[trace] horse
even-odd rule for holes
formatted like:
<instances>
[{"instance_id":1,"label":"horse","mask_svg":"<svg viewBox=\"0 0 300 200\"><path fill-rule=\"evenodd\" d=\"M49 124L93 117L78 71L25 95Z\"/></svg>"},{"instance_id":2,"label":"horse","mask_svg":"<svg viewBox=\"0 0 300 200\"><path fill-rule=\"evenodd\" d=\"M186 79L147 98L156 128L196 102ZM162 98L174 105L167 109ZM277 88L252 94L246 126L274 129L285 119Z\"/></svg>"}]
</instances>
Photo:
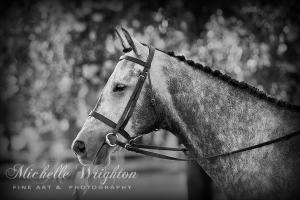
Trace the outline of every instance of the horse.
<instances>
[{"instance_id":1,"label":"horse","mask_svg":"<svg viewBox=\"0 0 300 200\"><path fill-rule=\"evenodd\" d=\"M229 199L292 199L299 195L300 173L300 139L299 135L300 123L300 107L283 102L269 96L244 82L240 82L218 71L186 59L171 52L166 52L138 42L126 29L115 31L124 49L122 55L113 72L100 94L97 104L72 143L72 148L82 165L97 164L107 165L110 160L110 155L120 146L126 149L152 156L163 158L160 154L149 153L131 145L132 140L143 135L159 129L163 129L171 132L179 139L186 148L186 155L197 162ZM126 139L120 140L118 134L122 135Z\"/></svg>"}]
</instances>

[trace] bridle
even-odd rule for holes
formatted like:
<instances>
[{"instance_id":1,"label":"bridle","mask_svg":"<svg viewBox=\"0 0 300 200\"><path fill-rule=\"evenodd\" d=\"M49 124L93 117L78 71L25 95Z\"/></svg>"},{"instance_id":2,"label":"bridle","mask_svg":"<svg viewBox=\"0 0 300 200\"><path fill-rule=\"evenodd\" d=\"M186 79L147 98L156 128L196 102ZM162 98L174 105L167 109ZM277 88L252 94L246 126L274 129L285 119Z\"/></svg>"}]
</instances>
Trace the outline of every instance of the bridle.
<instances>
[{"instance_id":1,"label":"bridle","mask_svg":"<svg viewBox=\"0 0 300 200\"><path fill-rule=\"evenodd\" d=\"M101 148L105 143L112 147L119 146L129 151L153 157L172 160L181 161L190 161L195 159L184 159L165 155L149 151L143 150L146 149L160 150L173 151L178 151L187 152L187 148L181 148L165 147L139 144L134 142L145 134L141 134L133 137L128 134L124 129L132 115L134 110L143 86L147 77L148 77L151 94L151 104L156 112L156 104L153 92L151 80L149 72L154 55L155 50L152 46L146 45L149 49L149 53L146 62L130 56L125 55L121 57L119 61L123 60L127 60L140 65L144 68L139 76L138 81L130 98L118 122L116 123L112 121L103 115L96 112L96 110L98 103L96 105L94 109L90 112L89 116L93 117L98 120L113 128L113 131L106 134L105 141L98 150L97 155ZM216 155L203 157L206 159L213 159L230 155L254 149L274 143L281 141L287 140L291 138L300 134L300 130L292 133L272 140L248 147L233 151ZM126 139L126 142L118 141L118 133Z\"/></svg>"},{"instance_id":2,"label":"bridle","mask_svg":"<svg viewBox=\"0 0 300 200\"><path fill-rule=\"evenodd\" d=\"M183 159L165 155L149 151L143 150L144 149L162 150L173 151L180 151L187 152L186 148L182 148L162 147L149 145L139 144L135 143L136 140L144 135L144 134L139 135L131 137L124 129L132 115L134 110L143 86L147 77L148 77L151 94L151 104L156 112L156 104L153 92L151 80L149 72L154 55L155 49L151 46L147 45L149 50L149 53L146 62L130 56L125 55L121 57L120 61L123 60L127 60L140 65L144 68L140 74L137 83L129 100L120 118L117 123L112 121L103 115L96 112L97 104L96 105L89 115L104 123L109 126L113 128L113 131L107 134L106 135L105 143L112 147L117 145L129 151L149 156L165 159L181 161L186 161L190 159ZM126 142L118 141L118 133L126 139Z\"/></svg>"}]
</instances>

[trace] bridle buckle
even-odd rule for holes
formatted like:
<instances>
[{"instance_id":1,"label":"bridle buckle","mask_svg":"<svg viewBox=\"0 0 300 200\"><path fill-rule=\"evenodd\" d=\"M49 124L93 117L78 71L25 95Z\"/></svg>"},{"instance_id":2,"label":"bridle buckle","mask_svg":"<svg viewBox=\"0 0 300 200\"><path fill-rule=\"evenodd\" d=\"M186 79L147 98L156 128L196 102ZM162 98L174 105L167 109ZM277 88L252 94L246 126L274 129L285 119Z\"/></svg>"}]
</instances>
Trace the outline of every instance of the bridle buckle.
<instances>
[{"instance_id":1,"label":"bridle buckle","mask_svg":"<svg viewBox=\"0 0 300 200\"><path fill-rule=\"evenodd\" d=\"M124 147L126 150L130 150L128 149L132 146L128 143L126 143Z\"/></svg>"},{"instance_id":2,"label":"bridle buckle","mask_svg":"<svg viewBox=\"0 0 300 200\"><path fill-rule=\"evenodd\" d=\"M132 139L128 141L128 144L132 145L135 141L136 140L139 138L140 138L144 135L138 135L132 138Z\"/></svg>"},{"instance_id":3,"label":"bridle buckle","mask_svg":"<svg viewBox=\"0 0 300 200\"><path fill-rule=\"evenodd\" d=\"M138 76L141 78L144 79L146 78L146 76L142 74Z\"/></svg>"},{"instance_id":4,"label":"bridle buckle","mask_svg":"<svg viewBox=\"0 0 300 200\"><path fill-rule=\"evenodd\" d=\"M110 146L112 147L116 146L116 143L112 144L108 136L110 135L114 135L116 137L116 141L118 138L119 137L115 134L111 132L112 133L108 133L105 138L106 143Z\"/></svg>"}]
</instances>

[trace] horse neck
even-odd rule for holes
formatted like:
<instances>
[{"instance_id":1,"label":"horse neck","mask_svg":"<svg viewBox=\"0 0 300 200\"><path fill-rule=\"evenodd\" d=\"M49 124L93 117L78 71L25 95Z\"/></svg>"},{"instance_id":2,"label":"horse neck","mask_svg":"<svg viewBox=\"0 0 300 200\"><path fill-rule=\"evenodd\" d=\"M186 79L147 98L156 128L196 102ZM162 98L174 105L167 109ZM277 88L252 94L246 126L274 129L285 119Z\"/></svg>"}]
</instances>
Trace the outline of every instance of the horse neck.
<instances>
[{"instance_id":1,"label":"horse neck","mask_svg":"<svg viewBox=\"0 0 300 200\"><path fill-rule=\"evenodd\" d=\"M266 100L262 100L245 90L232 86L226 82L205 72L193 68L185 63L172 58L170 64L165 66L164 71L166 78L168 92L170 96L169 102L165 102L171 131L178 132L179 131L182 138L188 145L199 152L200 156L218 154L242 148L279 137L299 128L298 122L299 116L299 112L294 112L271 103Z\"/></svg>"},{"instance_id":2,"label":"horse neck","mask_svg":"<svg viewBox=\"0 0 300 200\"><path fill-rule=\"evenodd\" d=\"M165 77L159 76L158 83L163 81L165 85L157 88L166 120L166 128L178 136L182 141L193 153L198 159L198 163L207 170L209 174L210 163L203 158L209 155L216 155L251 146L277 138L300 129L299 124L299 112L294 112L269 102L261 99L245 90L235 87L220 79L200 70L195 69L183 62L179 62L176 58L169 58L169 60L165 60L160 72L164 74ZM260 151L261 155L267 151Z\"/></svg>"}]
</instances>

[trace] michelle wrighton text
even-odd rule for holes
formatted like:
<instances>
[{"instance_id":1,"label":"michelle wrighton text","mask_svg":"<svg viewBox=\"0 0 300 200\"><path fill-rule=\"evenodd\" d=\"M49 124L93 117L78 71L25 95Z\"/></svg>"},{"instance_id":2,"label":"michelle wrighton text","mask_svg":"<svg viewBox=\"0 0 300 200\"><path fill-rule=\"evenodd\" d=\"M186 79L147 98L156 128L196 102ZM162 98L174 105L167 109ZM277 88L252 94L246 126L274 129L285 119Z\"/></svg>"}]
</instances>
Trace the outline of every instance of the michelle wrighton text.
<instances>
[{"instance_id":1,"label":"michelle wrighton text","mask_svg":"<svg viewBox=\"0 0 300 200\"><path fill-rule=\"evenodd\" d=\"M130 172L123 169L118 165L114 167L109 169L97 166L76 166L65 164L51 166L48 164L41 167L37 167L33 165L28 165L28 166L21 164L16 164L6 170L6 177L10 179L28 179L35 180L66 179L73 175L71 174L77 173L78 177L82 179L98 179L103 185L110 179L135 179L138 173L134 172Z\"/></svg>"}]
</instances>

